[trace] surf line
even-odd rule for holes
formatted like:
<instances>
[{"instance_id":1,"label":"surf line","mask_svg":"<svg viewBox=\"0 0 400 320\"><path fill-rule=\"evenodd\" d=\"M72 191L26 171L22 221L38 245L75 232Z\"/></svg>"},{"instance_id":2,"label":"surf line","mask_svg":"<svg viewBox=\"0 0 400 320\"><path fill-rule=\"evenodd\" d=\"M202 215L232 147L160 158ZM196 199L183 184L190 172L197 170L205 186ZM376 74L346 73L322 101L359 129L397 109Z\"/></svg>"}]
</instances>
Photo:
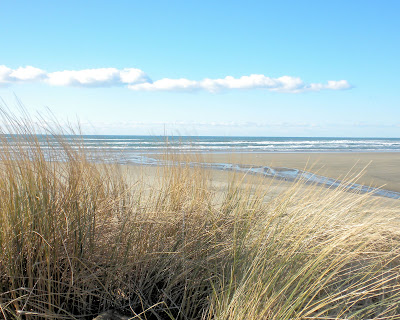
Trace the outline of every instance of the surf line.
<instances>
[{"instance_id":1,"label":"surf line","mask_svg":"<svg viewBox=\"0 0 400 320\"><path fill-rule=\"evenodd\" d=\"M246 166L242 166L238 164L220 163L186 162L182 162L167 160L163 160L152 158L145 156L139 155L130 158L128 161L124 161L125 164L145 165L150 166L177 165L185 166L224 171L231 171L259 175L285 181L297 181L301 180L308 184L319 185L334 189L341 188L344 190L357 192L361 194L369 193L375 196L380 196L400 200L400 193L398 192L377 188L355 183L346 183L346 182L319 175L306 171L297 169L282 167L274 167L264 166L258 167Z\"/></svg>"}]
</instances>

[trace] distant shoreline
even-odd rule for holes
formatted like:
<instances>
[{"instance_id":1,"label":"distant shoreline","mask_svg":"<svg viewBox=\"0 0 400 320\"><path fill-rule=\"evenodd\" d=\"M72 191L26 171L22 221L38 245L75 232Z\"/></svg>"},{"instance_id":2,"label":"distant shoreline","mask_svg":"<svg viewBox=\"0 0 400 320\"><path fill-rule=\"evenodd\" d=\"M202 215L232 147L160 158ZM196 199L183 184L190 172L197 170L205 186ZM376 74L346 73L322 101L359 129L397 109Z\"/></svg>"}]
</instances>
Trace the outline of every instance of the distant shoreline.
<instances>
[{"instance_id":1,"label":"distant shoreline","mask_svg":"<svg viewBox=\"0 0 400 320\"><path fill-rule=\"evenodd\" d=\"M357 152L351 153L347 152L323 153L254 153L232 153L195 153L181 154L181 156L186 156L195 161L207 163L217 163L236 164L251 167L261 167L265 166L286 168L302 170L333 179L344 180L349 180L356 177L363 170L362 174L356 178L356 183L371 187L382 188L389 191L400 192L400 152ZM163 155L148 154L151 156L160 159ZM175 155L179 158L179 153Z\"/></svg>"}]
</instances>

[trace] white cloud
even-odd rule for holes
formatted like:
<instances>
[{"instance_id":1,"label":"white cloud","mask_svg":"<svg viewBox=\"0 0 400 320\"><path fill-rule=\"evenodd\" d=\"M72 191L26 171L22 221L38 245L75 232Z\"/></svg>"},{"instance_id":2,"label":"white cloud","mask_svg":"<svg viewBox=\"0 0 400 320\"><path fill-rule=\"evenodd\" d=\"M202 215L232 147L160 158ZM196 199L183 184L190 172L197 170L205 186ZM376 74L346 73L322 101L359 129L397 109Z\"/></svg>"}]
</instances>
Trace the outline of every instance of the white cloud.
<instances>
[{"instance_id":1,"label":"white cloud","mask_svg":"<svg viewBox=\"0 0 400 320\"><path fill-rule=\"evenodd\" d=\"M4 65L0 65L0 85L9 85L13 83L34 82L44 82L56 86L74 86L93 87L126 85L146 82L151 84L151 80L142 70L133 68L127 68L120 70L113 68L105 68L78 70L69 70L47 73L43 70L31 66L21 67L14 70Z\"/></svg>"},{"instance_id":2,"label":"white cloud","mask_svg":"<svg viewBox=\"0 0 400 320\"><path fill-rule=\"evenodd\" d=\"M150 83L144 83L128 86L129 89L137 91L188 91L203 90L214 93L227 90L250 89L266 89L272 91L293 93L297 93L309 91L332 90L340 90L352 88L346 80L334 81L330 81L326 84L319 84L321 83L306 85L299 77L284 76L277 78L271 78L261 74L253 74L249 76L243 76L239 78L235 78L231 76L219 79L205 79L200 81L196 81L187 79L172 79L166 78Z\"/></svg>"},{"instance_id":3,"label":"white cloud","mask_svg":"<svg viewBox=\"0 0 400 320\"><path fill-rule=\"evenodd\" d=\"M305 91L314 91L327 90L325 89L332 90L343 90L350 89L352 86L345 80L334 81L330 80L327 84L320 84L316 83L310 84L306 89L305 87Z\"/></svg>"},{"instance_id":4,"label":"white cloud","mask_svg":"<svg viewBox=\"0 0 400 320\"><path fill-rule=\"evenodd\" d=\"M334 81L330 80L332 81L328 81L328 83L326 86L327 89L337 90L350 89L351 87L351 85L345 80Z\"/></svg>"},{"instance_id":5,"label":"white cloud","mask_svg":"<svg viewBox=\"0 0 400 320\"><path fill-rule=\"evenodd\" d=\"M50 85L61 86L86 86L90 87L111 86L126 84L131 84L145 82L149 82L150 80L146 74L141 69L128 68L121 70L114 68L100 68L96 69L88 69L76 71L72 71L68 70L49 73L47 81Z\"/></svg>"},{"instance_id":6,"label":"white cloud","mask_svg":"<svg viewBox=\"0 0 400 320\"><path fill-rule=\"evenodd\" d=\"M163 78L165 79L158 80L152 83L149 82L140 84L132 85L127 86L132 90L139 91L191 91L196 90L201 88L198 81L194 81L182 78L183 79L173 79Z\"/></svg>"},{"instance_id":7,"label":"white cloud","mask_svg":"<svg viewBox=\"0 0 400 320\"><path fill-rule=\"evenodd\" d=\"M12 71L10 75L10 78L22 81L33 81L42 79L46 76L46 72L43 70L31 66L27 66L25 67L20 67L17 69Z\"/></svg>"},{"instance_id":8,"label":"white cloud","mask_svg":"<svg viewBox=\"0 0 400 320\"><path fill-rule=\"evenodd\" d=\"M124 69L120 71L120 76L121 82L126 84L141 83L150 83L152 82L150 78L148 77L146 73L139 69L133 68L124 68Z\"/></svg>"},{"instance_id":9,"label":"white cloud","mask_svg":"<svg viewBox=\"0 0 400 320\"><path fill-rule=\"evenodd\" d=\"M3 65L0 65L0 84L4 84L9 82L10 81L10 77L9 77L13 70Z\"/></svg>"},{"instance_id":10,"label":"white cloud","mask_svg":"<svg viewBox=\"0 0 400 320\"><path fill-rule=\"evenodd\" d=\"M19 69L14 70L3 65L0 65L0 84L10 84L14 82L22 82L35 81L40 80L46 77L46 72L40 69L31 66L21 67L17 68Z\"/></svg>"},{"instance_id":11,"label":"white cloud","mask_svg":"<svg viewBox=\"0 0 400 320\"><path fill-rule=\"evenodd\" d=\"M100 69L89 69L85 70L73 71L68 70L49 73L47 81L50 85L61 86L92 86L111 85L116 82L119 75L118 69L112 68L102 68Z\"/></svg>"},{"instance_id":12,"label":"white cloud","mask_svg":"<svg viewBox=\"0 0 400 320\"><path fill-rule=\"evenodd\" d=\"M50 85L55 86L96 87L126 86L130 89L136 91L165 91L190 92L203 90L213 93L230 90L240 90L261 89L278 92L295 93L328 90L344 90L352 87L346 80L333 81L331 80L326 83L316 83L306 84L299 77L285 76L274 78L269 77L262 74L254 74L237 78L230 76L214 79L206 78L202 80L192 80L184 78L175 79L165 78L153 82L145 72L139 69L133 68L115 69L117 68L104 68L77 70L70 70L58 71L47 73L43 70L31 66L21 67L14 70L3 65L0 65L0 85L9 85L13 83L32 82L44 82Z\"/></svg>"}]
</instances>

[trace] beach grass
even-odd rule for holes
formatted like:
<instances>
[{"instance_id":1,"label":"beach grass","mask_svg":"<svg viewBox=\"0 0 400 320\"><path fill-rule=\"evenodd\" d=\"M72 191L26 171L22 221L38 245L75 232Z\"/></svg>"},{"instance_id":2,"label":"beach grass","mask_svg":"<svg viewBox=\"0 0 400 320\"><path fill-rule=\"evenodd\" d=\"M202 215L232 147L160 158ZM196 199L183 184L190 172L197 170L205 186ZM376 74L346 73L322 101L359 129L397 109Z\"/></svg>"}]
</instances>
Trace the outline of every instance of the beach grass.
<instances>
[{"instance_id":1,"label":"beach grass","mask_svg":"<svg viewBox=\"0 0 400 320\"><path fill-rule=\"evenodd\" d=\"M104 160L104 153L90 154L78 135L50 121L41 126L25 112L21 117L2 109L3 126L0 153L0 315L5 319L92 319L104 311L111 310L136 319L400 319L400 288L399 277L400 229L393 210L386 210L378 197L349 191L344 187L333 190L306 185L304 181L296 181L274 198L268 198L269 183L250 182L262 178L233 175L223 190L216 190L209 171L183 163L166 165L157 169L157 174L150 178L144 174L134 178L123 165ZM47 144L43 145L39 132L46 133ZM169 160L175 156L166 154Z\"/></svg>"}]
</instances>

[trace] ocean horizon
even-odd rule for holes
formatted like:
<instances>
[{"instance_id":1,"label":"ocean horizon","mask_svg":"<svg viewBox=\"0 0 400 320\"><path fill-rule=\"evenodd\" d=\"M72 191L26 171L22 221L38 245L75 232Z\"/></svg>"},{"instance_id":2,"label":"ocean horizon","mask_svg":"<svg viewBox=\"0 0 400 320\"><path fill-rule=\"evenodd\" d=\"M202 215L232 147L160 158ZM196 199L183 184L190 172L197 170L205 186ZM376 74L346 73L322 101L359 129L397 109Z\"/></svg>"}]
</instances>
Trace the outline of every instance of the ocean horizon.
<instances>
[{"instance_id":1,"label":"ocean horizon","mask_svg":"<svg viewBox=\"0 0 400 320\"><path fill-rule=\"evenodd\" d=\"M103 148L106 150L139 153L156 153L163 152L167 149L172 151L181 152L204 152L208 153L245 152L268 152L280 153L293 152L393 152L400 152L400 138L361 138L339 137L267 137L223 136L162 136L128 135L83 135L81 138L85 146L89 149L96 149Z\"/></svg>"},{"instance_id":2,"label":"ocean horizon","mask_svg":"<svg viewBox=\"0 0 400 320\"><path fill-rule=\"evenodd\" d=\"M341 137L262 137L240 136L164 136L142 135L63 135L63 138L68 140L72 143L70 147L81 147L83 143L87 151L94 150L100 150L127 153L159 153L168 150L176 152L203 153L227 153L231 152L248 153L254 152L261 153L302 153L353 152L400 152L400 138L363 138ZM57 142L56 135L46 135L38 134L37 137L40 144L44 147L48 147L57 148ZM6 139L11 138L11 135L5 135Z\"/></svg>"}]
</instances>

